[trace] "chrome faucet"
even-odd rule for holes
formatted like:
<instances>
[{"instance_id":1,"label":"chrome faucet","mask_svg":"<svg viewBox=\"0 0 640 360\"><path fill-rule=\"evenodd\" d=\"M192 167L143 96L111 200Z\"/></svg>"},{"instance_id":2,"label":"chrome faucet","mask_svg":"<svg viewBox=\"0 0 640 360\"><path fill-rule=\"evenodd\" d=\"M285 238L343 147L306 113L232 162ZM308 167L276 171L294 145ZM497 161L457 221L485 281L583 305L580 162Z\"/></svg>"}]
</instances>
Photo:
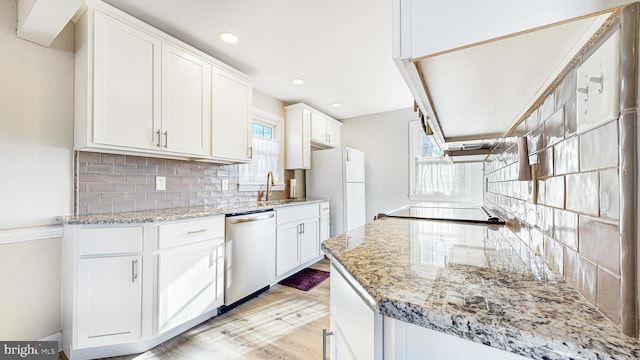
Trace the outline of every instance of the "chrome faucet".
<instances>
[{"instance_id":1,"label":"chrome faucet","mask_svg":"<svg viewBox=\"0 0 640 360\"><path fill-rule=\"evenodd\" d=\"M267 181L266 200L264 201L269 201L272 195L272 188L275 184L274 181L274 177L272 171L269 171L267 177Z\"/></svg>"}]
</instances>

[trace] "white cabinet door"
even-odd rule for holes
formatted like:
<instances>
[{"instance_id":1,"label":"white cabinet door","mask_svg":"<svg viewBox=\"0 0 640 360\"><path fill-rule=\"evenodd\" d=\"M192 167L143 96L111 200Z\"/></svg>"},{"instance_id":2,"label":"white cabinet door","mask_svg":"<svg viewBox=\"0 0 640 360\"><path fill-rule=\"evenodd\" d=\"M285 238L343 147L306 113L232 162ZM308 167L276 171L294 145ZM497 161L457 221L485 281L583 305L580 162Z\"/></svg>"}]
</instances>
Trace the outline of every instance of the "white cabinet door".
<instances>
[{"instance_id":1,"label":"white cabinet door","mask_svg":"<svg viewBox=\"0 0 640 360\"><path fill-rule=\"evenodd\" d=\"M311 165L311 111L299 104L286 107L286 120L285 125L286 129L285 133L286 141L286 169L309 169Z\"/></svg>"},{"instance_id":2,"label":"white cabinet door","mask_svg":"<svg viewBox=\"0 0 640 360\"><path fill-rule=\"evenodd\" d=\"M252 99L252 86L246 81L240 78L214 66L213 68L212 87L212 157L223 160L239 162L251 162L250 156L251 136L250 130Z\"/></svg>"},{"instance_id":3,"label":"white cabinet door","mask_svg":"<svg viewBox=\"0 0 640 360\"><path fill-rule=\"evenodd\" d=\"M81 348L122 343L138 339L141 335L141 310L142 306L141 279L142 259L138 254L133 256L123 256L81 259L78 265L78 278L77 299L78 303L77 326L77 347Z\"/></svg>"},{"instance_id":4,"label":"white cabinet door","mask_svg":"<svg viewBox=\"0 0 640 360\"><path fill-rule=\"evenodd\" d=\"M306 219L302 224L302 230L300 234L300 263L303 263L317 257L319 253L319 217L314 217L316 218Z\"/></svg>"},{"instance_id":5,"label":"white cabinet door","mask_svg":"<svg viewBox=\"0 0 640 360\"><path fill-rule=\"evenodd\" d=\"M315 112L311 114L311 140L315 142L322 143L328 143L327 132L327 120L323 116Z\"/></svg>"},{"instance_id":6,"label":"white cabinet door","mask_svg":"<svg viewBox=\"0 0 640 360\"><path fill-rule=\"evenodd\" d=\"M302 112L302 121L301 144L301 158L302 164L301 168L306 169L310 169L311 165L311 111L304 109Z\"/></svg>"},{"instance_id":7,"label":"white cabinet door","mask_svg":"<svg viewBox=\"0 0 640 360\"><path fill-rule=\"evenodd\" d=\"M100 144L122 146L145 149L157 149L157 133L160 129L160 88L160 58L161 44L160 40L108 16L96 11L94 27L93 104L93 141Z\"/></svg>"},{"instance_id":8,"label":"white cabinet door","mask_svg":"<svg viewBox=\"0 0 640 360\"><path fill-rule=\"evenodd\" d=\"M223 261L224 245L220 239L216 239L168 249L158 254L158 331L161 333L214 309L221 305L223 301L222 293L218 291L219 283L223 282L223 274L218 274L219 266Z\"/></svg>"},{"instance_id":9,"label":"white cabinet door","mask_svg":"<svg viewBox=\"0 0 640 360\"><path fill-rule=\"evenodd\" d=\"M337 334L335 343L332 343L333 353L349 354L346 358L363 359L382 359L382 324L383 320L381 315L372 310L360 296L348 283L354 279L346 280L332 265L330 280L330 312L332 331Z\"/></svg>"},{"instance_id":10,"label":"white cabinet door","mask_svg":"<svg viewBox=\"0 0 640 360\"><path fill-rule=\"evenodd\" d=\"M279 276L297 267L300 263L298 243L298 238L300 230L299 222L282 225L278 225L276 241L276 276Z\"/></svg>"},{"instance_id":11,"label":"white cabinet door","mask_svg":"<svg viewBox=\"0 0 640 360\"><path fill-rule=\"evenodd\" d=\"M177 152L192 155L207 156L210 150L211 136L210 130L211 118L211 65L203 59L168 44L162 44L162 126L161 133L156 133L156 137L161 137L162 148L172 152Z\"/></svg>"},{"instance_id":12,"label":"white cabinet door","mask_svg":"<svg viewBox=\"0 0 640 360\"><path fill-rule=\"evenodd\" d=\"M341 144L341 124L330 120L331 121L327 121L327 126L326 128L328 145L331 147L339 147Z\"/></svg>"}]
</instances>

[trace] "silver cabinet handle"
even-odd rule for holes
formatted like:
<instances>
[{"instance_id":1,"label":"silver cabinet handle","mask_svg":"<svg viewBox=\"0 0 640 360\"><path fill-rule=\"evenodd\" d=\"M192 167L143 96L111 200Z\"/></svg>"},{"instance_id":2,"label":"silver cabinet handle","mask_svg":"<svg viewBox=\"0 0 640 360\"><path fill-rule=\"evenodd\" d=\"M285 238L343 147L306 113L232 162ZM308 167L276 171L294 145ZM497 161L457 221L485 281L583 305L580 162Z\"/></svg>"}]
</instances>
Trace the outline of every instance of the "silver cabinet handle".
<instances>
[{"instance_id":1,"label":"silver cabinet handle","mask_svg":"<svg viewBox=\"0 0 640 360\"><path fill-rule=\"evenodd\" d=\"M164 148L167 148L168 146L168 131L165 131L164 134L165 139L164 144Z\"/></svg>"},{"instance_id":2,"label":"silver cabinet handle","mask_svg":"<svg viewBox=\"0 0 640 360\"><path fill-rule=\"evenodd\" d=\"M137 267L138 261L137 259L133 260L132 261L132 283L135 283L136 279L137 279L138 275Z\"/></svg>"},{"instance_id":3,"label":"silver cabinet handle","mask_svg":"<svg viewBox=\"0 0 640 360\"><path fill-rule=\"evenodd\" d=\"M326 360L327 358L327 337L332 335L334 334L333 332L329 332L325 329L323 329L323 358L321 359Z\"/></svg>"},{"instance_id":4,"label":"silver cabinet handle","mask_svg":"<svg viewBox=\"0 0 640 360\"><path fill-rule=\"evenodd\" d=\"M205 232L208 230L206 229L198 229L200 230L196 230L188 231L187 234L189 235Z\"/></svg>"},{"instance_id":5,"label":"silver cabinet handle","mask_svg":"<svg viewBox=\"0 0 640 360\"><path fill-rule=\"evenodd\" d=\"M350 162L351 160L351 156L350 149L347 148L347 161Z\"/></svg>"},{"instance_id":6,"label":"silver cabinet handle","mask_svg":"<svg viewBox=\"0 0 640 360\"><path fill-rule=\"evenodd\" d=\"M249 222L265 220L274 217L273 213L269 214L255 217L251 217L235 218L230 219L229 222L232 224L242 223Z\"/></svg>"},{"instance_id":7,"label":"silver cabinet handle","mask_svg":"<svg viewBox=\"0 0 640 360\"><path fill-rule=\"evenodd\" d=\"M157 135L157 144L156 144L158 148L161 148L161 132L162 131L158 130L154 133Z\"/></svg>"}]
</instances>

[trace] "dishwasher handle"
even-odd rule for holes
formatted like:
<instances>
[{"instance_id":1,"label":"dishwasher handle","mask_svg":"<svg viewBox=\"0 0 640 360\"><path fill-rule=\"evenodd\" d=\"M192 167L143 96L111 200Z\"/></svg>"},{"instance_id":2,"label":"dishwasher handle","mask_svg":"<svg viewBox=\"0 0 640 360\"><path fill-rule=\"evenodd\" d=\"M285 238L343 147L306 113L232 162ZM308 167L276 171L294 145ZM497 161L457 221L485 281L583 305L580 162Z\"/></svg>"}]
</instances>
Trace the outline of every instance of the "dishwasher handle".
<instances>
[{"instance_id":1,"label":"dishwasher handle","mask_svg":"<svg viewBox=\"0 0 640 360\"><path fill-rule=\"evenodd\" d=\"M253 217L235 217L228 220L232 224L244 223L249 222L259 221L269 219L274 217L276 215L273 213L269 213L269 214Z\"/></svg>"}]
</instances>

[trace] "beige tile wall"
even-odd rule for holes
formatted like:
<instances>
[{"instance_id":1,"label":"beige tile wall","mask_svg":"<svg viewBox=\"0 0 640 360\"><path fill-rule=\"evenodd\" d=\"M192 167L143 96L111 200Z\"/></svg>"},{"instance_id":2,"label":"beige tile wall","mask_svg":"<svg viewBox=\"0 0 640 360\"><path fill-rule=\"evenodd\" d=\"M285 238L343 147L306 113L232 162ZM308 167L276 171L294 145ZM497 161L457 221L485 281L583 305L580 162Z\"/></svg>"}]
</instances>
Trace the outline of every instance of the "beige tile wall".
<instances>
[{"instance_id":1,"label":"beige tile wall","mask_svg":"<svg viewBox=\"0 0 640 360\"><path fill-rule=\"evenodd\" d=\"M517 236L554 271L560 274L605 315L617 325L621 323L620 272L620 236L619 232L620 202L618 154L619 150L618 120L614 120L583 134L576 134L576 102L575 98L576 70L569 72L556 88L545 100L519 127L517 131L527 136L530 163L537 163L539 190L536 203L532 197L532 181L518 181L518 159L516 138L504 138L485 164L485 202L504 217Z\"/></svg>"},{"instance_id":2,"label":"beige tile wall","mask_svg":"<svg viewBox=\"0 0 640 360\"><path fill-rule=\"evenodd\" d=\"M76 153L75 213L80 215L89 214L133 211L195 206L219 207L258 200L258 191L237 191L238 177L238 165L226 165L146 157L87 152L80 151ZM155 176L166 176L166 191L155 191ZM274 199L285 198L288 191L274 192ZM221 185L222 178L229 181L229 190L223 191ZM292 171L285 171L285 184L292 175Z\"/></svg>"}]
</instances>

